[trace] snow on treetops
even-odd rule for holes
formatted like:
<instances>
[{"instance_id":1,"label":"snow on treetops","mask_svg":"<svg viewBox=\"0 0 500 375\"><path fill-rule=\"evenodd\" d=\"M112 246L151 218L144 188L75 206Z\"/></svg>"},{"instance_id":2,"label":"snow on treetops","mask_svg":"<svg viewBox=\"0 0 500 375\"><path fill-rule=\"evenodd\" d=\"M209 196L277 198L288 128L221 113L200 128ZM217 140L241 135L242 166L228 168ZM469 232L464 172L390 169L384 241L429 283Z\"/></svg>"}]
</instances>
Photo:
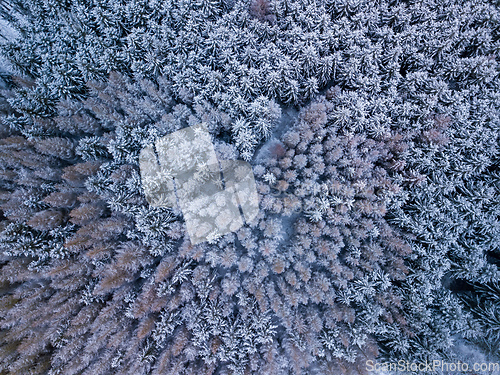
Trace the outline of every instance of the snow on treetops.
<instances>
[{"instance_id":1,"label":"snow on treetops","mask_svg":"<svg viewBox=\"0 0 500 375\"><path fill-rule=\"evenodd\" d=\"M499 196L500 191L499 2L494 0L379 0L198 0L119 0L104 1L14 0L0 6L1 25L8 25L2 45L0 116L0 374L361 374L371 372L367 363L430 362L499 363ZM179 182L185 189L173 200L172 186ZM176 136L199 129L181 143Z\"/></svg>"}]
</instances>

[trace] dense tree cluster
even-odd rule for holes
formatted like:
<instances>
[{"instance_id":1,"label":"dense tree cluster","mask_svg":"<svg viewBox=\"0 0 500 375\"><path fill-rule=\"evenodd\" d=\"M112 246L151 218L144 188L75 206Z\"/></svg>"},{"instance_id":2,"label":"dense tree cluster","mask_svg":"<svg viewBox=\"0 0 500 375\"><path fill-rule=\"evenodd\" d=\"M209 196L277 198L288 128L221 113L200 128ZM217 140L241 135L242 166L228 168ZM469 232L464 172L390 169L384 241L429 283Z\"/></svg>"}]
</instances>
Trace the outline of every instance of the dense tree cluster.
<instances>
[{"instance_id":1,"label":"dense tree cluster","mask_svg":"<svg viewBox=\"0 0 500 375\"><path fill-rule=\"evenodd\" d=\"M254 256L259 272L265 267L267 277L246 277L255 290L256 296L263 295L262 305L269 305L283 322L305 357L304 364L338 361L340 368L348 363L357 363L360 369L373 352L373 339L388 338L398 332L408 335L412 334L402 315L401 292L395 285L409 273L403 259L411 252L410 247L384 219L388 203L400 194L403 188L390 177L389 166L399 161L399 156L407 146L402 136L395 134L376 137L350 131L337 124L337 107L350 96L337 88L327 91L327 98L322 97L301 111L295 125L278 140L268 143L257 158L263 162L255 167L262 196L261 205L264 213L253 234L257 252ZM296 310L318 318L303 332L296 332L293 315ZM244 247L252 236L244 232Z\"/></svg>"},{"instance_id":2,"label":"dense tree cluster","mask_svg":"<svg viewBox=\"0 0 500 375\"><path fill-rule=\"evenodd\" d=\"M499 243L500 68L500 14L498 2L479 0L436 1L298 0L102 1L16 0L0 6L0 14L19 32L19 38L5 43L2 49L16 71L1 75L0 133L0 374L313 374L364 373L366 359L429 360L456 357L456 342L479 350L497 361L500 342ZM191 244L181 210L148 204L139 167L139 152L165 135L202 122L208 130L219 160L245 159L252 164L260 200L260 214L234 233L196 245Z\"/></svg>"},{"instance_id":3,"label":"dense tree cluster","mask_svg":"<svg viewBox=\"0 0 500 375\"><path fill-rule=\"evenodd\" d=\"M489 84L479 84L475 78L471 77L460 81L461 88L446 92L447 100L441 99L440 114L431 114L430 119L440 131L424 131L421 137L414 140L405 159L407 167L416 174L426 176L422 183L411 188L406 196L391 213L390 222L399 226L412 235L412 247L415 251L413 266L418 276L413 279L411 287L407 288L409 299L412 294L412 305L423 307L430 299L422 294L420 290L434 290L440 294L444 284L465 293L461 298L479 298L479 304L483 306L482 290L490 290L489 296L499 290L495 288L499 280L500 242L499 208L498 199L500 191L499 179L500 103L498 77ZM454 301L455 312L451 313L452 318L457 324L455 330L472 342L488 337L490 353L498 353L499 337L486 335L486 329L495 331L499 329L499 305L488 310L489 315L474 315L474 319L458 309L459 303ZM414 82L405 89L409 97L421 97L422 85L428 85L431 77L422 75L419 82ZM429 332L435 331L432 325Z\"/></svg>"},{"instance_id":4,"label":"dense tree cluster","mask_svg":"<svg viewBox=\"0 0 500 375\"><path fill-rule=\"evenodd\" d=\"M20 71L38 79L38 95L42 95L44 103L37 109L47 115L53 112L53 105L59 98L80 97L86 93L85 81L106 78L111 71L120 71L135 77L154 78L162 74L166 79L175 99L187 104L210 103L236 120L248 122L245 127L232 127L233 134L245 158L250 159L256 144L265 137L276 121L274 100L284 103L297 104L313 97L332 80L352 89L365 89L377 94L388 83L414 71L432 71L453 82L469 76L478 82L490 81L496 76L494 55L498 51L497 8L487 2L475 0L459 5L434 1L407 3L381 3L374 7L370 1L285 1L253 0L249 1L205 0L199 2L179 1L154 1L28 2L14 1L16 13L6 15L19 30L21 38L5 47L6 54ZM272 109L253 111L255 101Z\"/></svg>"}]
</instances>

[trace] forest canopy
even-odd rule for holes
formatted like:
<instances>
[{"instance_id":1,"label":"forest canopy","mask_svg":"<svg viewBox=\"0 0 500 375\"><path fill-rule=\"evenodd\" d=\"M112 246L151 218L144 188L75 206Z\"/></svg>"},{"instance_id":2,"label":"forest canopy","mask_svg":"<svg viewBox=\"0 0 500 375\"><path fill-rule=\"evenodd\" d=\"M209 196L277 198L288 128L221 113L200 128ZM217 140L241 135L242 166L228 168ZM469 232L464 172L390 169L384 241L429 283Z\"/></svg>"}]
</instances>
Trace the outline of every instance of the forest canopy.
<instances>
[{"instance_id":1,"label":"forest canopy","mask_svg":"<svg viewBox=\"0 0 500 375\"><path fill-rule=\"evenodd\" d=\"M493 0L196 0L13 0L0 2L1 61L0 134L0 374L368 374L367 362L427 361L500 362L500 2ZM259 204L258 214L235 231L198 243L191 243L182 209L151 204L144 189L145 177L140 168L141 152L176 131L203 124L218 160L248 162L254 175Z\"/></svg>"}]
</instances>

